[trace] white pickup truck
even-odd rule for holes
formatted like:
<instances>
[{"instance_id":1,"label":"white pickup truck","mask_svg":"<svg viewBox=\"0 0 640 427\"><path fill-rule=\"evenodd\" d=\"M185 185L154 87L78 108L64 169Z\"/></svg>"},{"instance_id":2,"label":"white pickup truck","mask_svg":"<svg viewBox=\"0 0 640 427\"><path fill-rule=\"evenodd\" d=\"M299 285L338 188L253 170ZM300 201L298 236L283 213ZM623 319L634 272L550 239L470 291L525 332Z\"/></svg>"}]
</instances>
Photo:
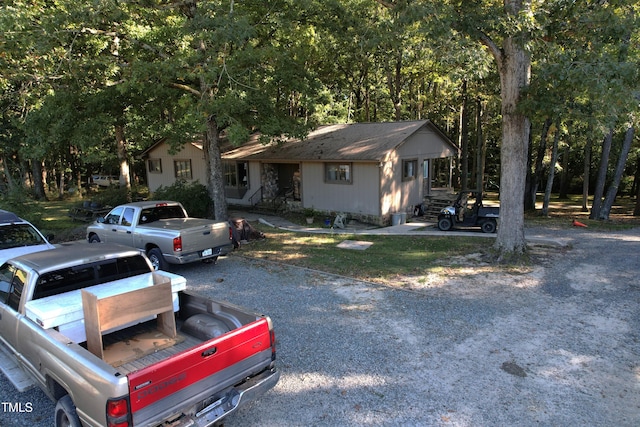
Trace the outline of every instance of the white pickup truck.
<instances>
[{"instance_id":1,"label":"white pickup truck","mask_svg":"<svg viewBox=\"0 0 640 427\"><path fill-rule=\"evenodd\" d=\"M87 228L87 239L90 243L103 242L111 242L133 247L145 251L155 269L166 270L169 264L183 264L198 261L215 261L219 255L225 255L233 250L233 232L228 222L189 217L181 203L173 201L150 201L146 202L134 202L115 207L106 215L98 219Z\"/></svg>"},{"instance_id":2,"label":"white pickup truck","mask_svg":"<svg viewBox=\"0 0 640 427\"><path fill-rule=\"evenodd\" d=\"M280 374L275 365L275 338L270 318L236 306L186 292L186 279L171 273L154 271L149 261L140 251L112 244L91 245L76 243L62 245L58 248L14 258L0 266L0 367L7 378L21 391L37 384L56 404L54 420L55 427L102 426L128 426L201 427L216 424L246 402L255 399L276 385Z\"/></svg>"}]
</instances>

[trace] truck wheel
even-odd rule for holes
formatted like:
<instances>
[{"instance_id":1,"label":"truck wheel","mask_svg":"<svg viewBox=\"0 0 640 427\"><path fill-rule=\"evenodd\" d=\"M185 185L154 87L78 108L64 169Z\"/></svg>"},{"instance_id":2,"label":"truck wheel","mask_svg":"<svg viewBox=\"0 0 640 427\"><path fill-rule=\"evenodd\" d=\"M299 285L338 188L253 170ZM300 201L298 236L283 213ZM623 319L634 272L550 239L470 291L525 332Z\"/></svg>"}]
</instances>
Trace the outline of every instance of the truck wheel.
<instances>
[{"instance_id":1,"label":"truck wheel","mask_svg":"<svg viewBox=\"0 0 640 427\"><path fill-rule=\"evenodd\" d=\"M100 239L98 235L93 234L93 235L90 236L88 242L91 243L100 243Z\"/></svg>"},{"instance_id":2,"label":"truck wheel","mask_svg":"<svg viewBox=\"0 0 640 427\"><path fill-rule=\"evenodd\" d=\"M55 409L54 416L54 423L55 427L83 427L77 414L76 408L70 396L66 395L57 402Z\"/></svg>"},{"instance_id":3,"label":"truck wheel","mask_svg":"<svg viewBox=\"0 0 640 427\"><path fill-rule=\"evenodd\" d=\"M163 257L161 252L159 248L153 248L148 251L147 255L150 260L154 270L166 270L167 264Z\"/></svg>"},{"instance_id":4,"label":"truck wheel","mask_svg":"<svg viewBox=\"0 0 640 427\"><path fill-rule=\"evenodd\" d=\"M484 222L483 222L481 227L483 232L486 233L492 233L496 232L497 226L496 221L494 220L488 220Z\"/></svg>"},{"instance_id":5,"label":"truck wheel","mask_svg":"<svg viewBox=\"0 0 640 427\"><path fill-rule=\"evenodd\" d=\"M453 224L451 219L447 217L445 217L438 220L438 228L442 231L449 231L452 227Z\"/></svg>"}]
</instances>

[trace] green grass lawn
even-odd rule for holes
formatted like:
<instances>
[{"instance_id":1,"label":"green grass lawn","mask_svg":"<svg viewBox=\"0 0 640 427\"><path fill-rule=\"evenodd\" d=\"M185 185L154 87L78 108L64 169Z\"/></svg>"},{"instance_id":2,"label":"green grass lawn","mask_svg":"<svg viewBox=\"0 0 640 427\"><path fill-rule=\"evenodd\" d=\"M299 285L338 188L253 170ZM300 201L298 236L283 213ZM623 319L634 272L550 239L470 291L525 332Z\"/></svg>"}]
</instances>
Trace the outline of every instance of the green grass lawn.
<instances>
[{"instance_id":1,"label":"green grass lawn","mask_svg":"<svg viewBox=\"0 0 640 427\"><path fill-rule=\"evenodd\" d=\"M443 262L448 263L453 257L481 251L492 241L485 238L461 238L418 236L393 236L303 233L271 229L265 231L266 239L252 242L242 246L239 252L241 255L284 263L367 280L385 282L398 275L416 274L421 275L441 270ZM358 250L337 248L338 244L346 240L366 241L372 243L366 250Z\"/></svg>"}]
</instances>

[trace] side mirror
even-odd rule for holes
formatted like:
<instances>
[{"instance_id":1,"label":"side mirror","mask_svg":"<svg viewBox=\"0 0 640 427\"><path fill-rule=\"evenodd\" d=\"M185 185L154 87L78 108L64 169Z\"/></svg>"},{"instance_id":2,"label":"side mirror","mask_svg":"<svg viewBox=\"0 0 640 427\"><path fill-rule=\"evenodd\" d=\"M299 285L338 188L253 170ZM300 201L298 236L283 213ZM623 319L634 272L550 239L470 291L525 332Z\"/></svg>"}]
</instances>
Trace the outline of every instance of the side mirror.
<instances>
[{"instance_id":1,"label":"side mirror","mask_svg":"<svg viewBox=\"0 0 640 427\"><path fill-rule=\"evenodd\" d=\"M106 221L104 217L98 217L96 220L96 222L101 223L105 223Z\"/></svg>"}]
</instances>

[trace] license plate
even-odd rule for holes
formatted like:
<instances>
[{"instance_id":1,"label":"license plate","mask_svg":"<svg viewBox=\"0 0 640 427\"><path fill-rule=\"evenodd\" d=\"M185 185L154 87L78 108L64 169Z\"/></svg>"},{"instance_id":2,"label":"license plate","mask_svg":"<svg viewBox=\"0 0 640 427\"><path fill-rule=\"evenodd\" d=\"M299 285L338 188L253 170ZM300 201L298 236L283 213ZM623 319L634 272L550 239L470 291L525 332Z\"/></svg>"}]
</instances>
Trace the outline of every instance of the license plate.
<instances>
[{"instance_id":1,"label":"license plate","mask_svg":"<svg viewBox=\"0 0 640 427\"><path fill-rule=\"evenodd\" d=\"M203 257L207 256L211 256L213 252L213 249L210 248L208 249L203 250L202 255Z\"/></svg>"}]
</instances>

